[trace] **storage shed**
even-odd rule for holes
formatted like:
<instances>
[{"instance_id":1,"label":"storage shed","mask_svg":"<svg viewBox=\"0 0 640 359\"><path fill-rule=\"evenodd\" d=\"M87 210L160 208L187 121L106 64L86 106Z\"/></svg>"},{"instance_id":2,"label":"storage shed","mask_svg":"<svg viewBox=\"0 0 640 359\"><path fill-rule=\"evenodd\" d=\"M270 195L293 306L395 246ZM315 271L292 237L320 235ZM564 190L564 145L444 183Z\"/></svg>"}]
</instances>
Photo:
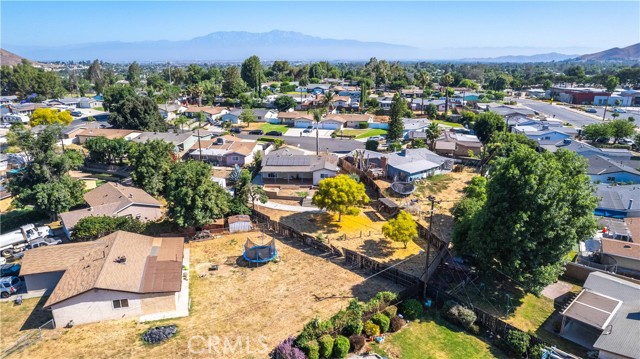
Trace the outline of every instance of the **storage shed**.
<instances>
[{"instance_id":1,"label":"storage shed","mask_svg":"<svg viewBox=\"0 0 640 359\"><path fill-rule=\"evenodd\" d=\"M230 233L243 232L252 231L252 225L250 217L247 215L237 215L228 217L228 224Z\"/></svg>"}]
</instances>

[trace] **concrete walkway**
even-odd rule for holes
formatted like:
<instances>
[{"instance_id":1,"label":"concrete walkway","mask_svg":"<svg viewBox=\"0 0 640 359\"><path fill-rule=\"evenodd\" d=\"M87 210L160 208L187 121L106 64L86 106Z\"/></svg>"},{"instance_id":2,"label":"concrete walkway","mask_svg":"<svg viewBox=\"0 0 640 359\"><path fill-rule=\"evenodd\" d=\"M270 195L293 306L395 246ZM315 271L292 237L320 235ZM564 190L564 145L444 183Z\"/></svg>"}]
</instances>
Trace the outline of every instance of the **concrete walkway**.
<instances>
[{"instance_id":1,"label":"concrete walkway","mask_svg":"<svg viewBox=\"0 0 640 359\"><path fill-rule=\"evenodd\" d=\"M265 203L260 203L259 206L265 207L267 208L285 211L294 212L308 212L321 211L319 208L315 207L307 207L287 205L274 202L270 201L269 201Z\"/></svg>"},{"instance_id":2,"label":"concrete walkway","mask_svg":"<svg viewBox=\"0 0 640 359\"><path fill-rule=\"evenodd\" d=\"M176 304L176 309L175 311L150 314L139 317L139 322L144 322L161 320L166 319L184 317L189 316L189 278L190 280L189 271L189 267L190 251L187 247L184 251L181 290L178 296L178 300Z\"/></svg>"}]
</instances>

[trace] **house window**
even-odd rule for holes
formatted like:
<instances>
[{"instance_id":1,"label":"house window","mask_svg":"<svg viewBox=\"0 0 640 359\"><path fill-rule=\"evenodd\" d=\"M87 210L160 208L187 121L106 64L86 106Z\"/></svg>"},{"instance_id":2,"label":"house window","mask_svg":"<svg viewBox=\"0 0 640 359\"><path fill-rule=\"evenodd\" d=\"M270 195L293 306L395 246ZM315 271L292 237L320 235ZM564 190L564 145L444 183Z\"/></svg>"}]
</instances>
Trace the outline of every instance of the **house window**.
<instances>
[{"instance_id":1,"label":"house window","mask_svg":"<svg viewBox=\"0 0 640 359\"><path fill-rule=\"evenodd\" d=\"M238 156L234 156L231 158L235 161L238 161L239 159L239 157Z\"/></svg>"},{"instance_id":2,"label":"house window","mask_svg":"<svg viewBox=\"0 0 640 359\"><path fill-rule=\"evenodd\" d=\"M274 173L268 173L267 176L269 178L275 178L276 176L276 174Z\"/></svg>"},{"instance_id":3,"label":"house window","mask_svg":"<svg viewBox=\"0 0 640 359\"><path fill-rule=\"evenodd\" d=\"M113 300L113 307L114 309L127 308L129 307L128 299L120 299L118 300Z\"/></svg>"},{"instance_id":4,"label":"house window","mask_svg":"<svg viewBox=\"0 0 640 359\"><path fill-rule=\"evenodd\" d=\"M607 177L607 181L610 182L615 182L615 177Z\"/></svg>"},{"instance_id":5,"label":"house window","mask_svg":"<svg viewBox=\"0 0 640 359\"><path fill-rule=\"evenodd\" d=\"M327 174L323 173L319 175L321 176L319 177L322 179L327 178L330 176Z\"/></svg>"}]
</instances>

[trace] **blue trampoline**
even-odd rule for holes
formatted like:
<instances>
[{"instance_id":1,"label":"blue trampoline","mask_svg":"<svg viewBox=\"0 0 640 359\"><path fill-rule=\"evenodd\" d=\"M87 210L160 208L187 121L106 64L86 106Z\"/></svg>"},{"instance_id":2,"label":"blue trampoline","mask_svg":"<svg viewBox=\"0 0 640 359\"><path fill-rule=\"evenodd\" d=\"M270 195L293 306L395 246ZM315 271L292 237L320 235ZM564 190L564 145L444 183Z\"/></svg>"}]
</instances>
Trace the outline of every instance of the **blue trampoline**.
<instances>
[{"instance_id":1,"label":"blue trampoline","mask_svg":"<svg viewBox=\"0 0 640 359\"><path fill-rule=\"evenodd\" d=\"M259 245L253 242L248 238L244 245L243 258L249 262L254 263L263 263L271 261L277 257L277 251L274 238L265 245Z\"/></svg>"}]
</instances>

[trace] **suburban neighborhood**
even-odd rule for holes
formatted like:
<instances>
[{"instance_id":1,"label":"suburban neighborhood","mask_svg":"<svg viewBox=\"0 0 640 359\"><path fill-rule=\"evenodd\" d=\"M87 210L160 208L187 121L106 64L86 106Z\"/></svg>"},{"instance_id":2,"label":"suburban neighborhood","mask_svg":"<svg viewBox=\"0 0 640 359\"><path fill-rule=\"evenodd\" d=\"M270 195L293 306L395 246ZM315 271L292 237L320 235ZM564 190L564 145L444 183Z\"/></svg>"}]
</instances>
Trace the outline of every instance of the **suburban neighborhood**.
<instances>
[{"instance_id":1,"label":"suburban neighborhood","mask_svg":"<svg viewBox=\"0 0 640 359\"><path fill-rule=\"evenodd\" d=\"M173 40L69 45L67 55L47 47L30 47L31 35L24 37L24 46L3 45L0 64L0 356L10 358L170 358L375 359L475 358L640 359L640 42L637 33L623 38L636 44L623 48L600 44L579 55L481 55L453 55L437 58L417 52L422 41L400 46L381 41L335 40L276 30L263 33L222 31L191 40ZM124 9L124 4L79 3L115 19L112 9ZM406 36L417 37L422 25L410 23ZM18 4L2 5L3 11L18 16ZM453 6L417 2L416 9ZM521 8L517 3L504 3L509 13ZM176 3L153 3L168 10ZM11 20L2 33L19 26ZM633 12L639 4L621 3ZM327 16L322 26L338 24ZM291 4L291 11L302 11L301 4ZM203 13L214 4L202 2ZM381 46L389 58L376 54Z\"/></svg>"}]
</instances>

